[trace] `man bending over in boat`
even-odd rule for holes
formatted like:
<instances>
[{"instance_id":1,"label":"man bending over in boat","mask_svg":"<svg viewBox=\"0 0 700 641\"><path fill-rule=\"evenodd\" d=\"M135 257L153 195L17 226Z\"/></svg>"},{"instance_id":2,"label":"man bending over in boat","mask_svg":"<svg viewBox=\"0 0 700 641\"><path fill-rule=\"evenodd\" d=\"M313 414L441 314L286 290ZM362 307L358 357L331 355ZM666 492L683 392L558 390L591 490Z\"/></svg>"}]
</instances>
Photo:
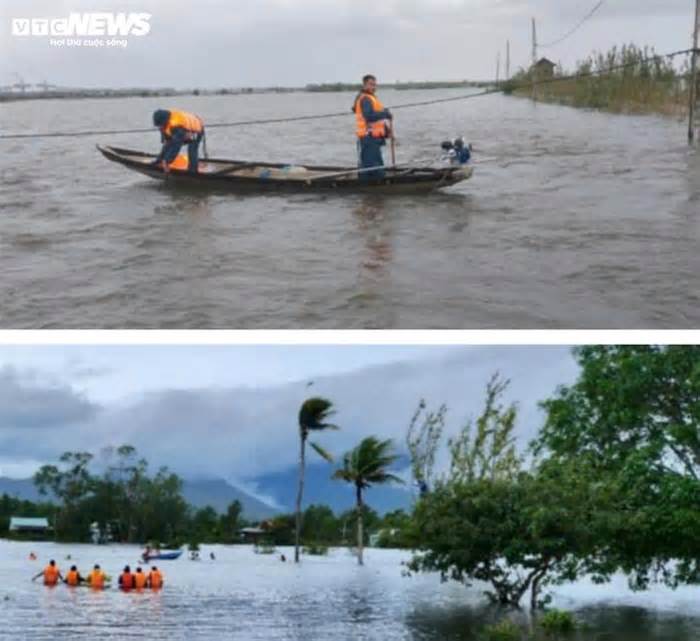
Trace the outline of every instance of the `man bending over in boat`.
<instances>
[{"instance_id":1,"label":"man bending over in boat","mask_svg":"<svg viewBox=\"0 0 700 641\"><path fill-rule=\"evenodd\" d=\"M391 121L393 117L389 110L385 108L375 95L377 85L375 76L368 74L363 77L363 87L354 102L352 109L356 118L356 133L358 141L359 163L360 168L384 167L381 149L386 143L386 139L393 136L390 125L385 121ZM381 168L374 171L363 172L359 174L362 179L383 179L385 170Z\"/></svg>"},{"instance_id":2,"label":"man bending over in boat","mask_svg":"<svg viewBox=\"0 0 700 641\"><path fill-rule=\"evenodd\" d=\"M197 173L199 145L204 140L204 123L199 116L182 111L157 109L153 114L153 124L160 129L163 145L161 151L156 159L152 164L157 165L161 164L166 174L177 157L183 145L188 144L188 172Z\"/></svg>"}]
</instances>

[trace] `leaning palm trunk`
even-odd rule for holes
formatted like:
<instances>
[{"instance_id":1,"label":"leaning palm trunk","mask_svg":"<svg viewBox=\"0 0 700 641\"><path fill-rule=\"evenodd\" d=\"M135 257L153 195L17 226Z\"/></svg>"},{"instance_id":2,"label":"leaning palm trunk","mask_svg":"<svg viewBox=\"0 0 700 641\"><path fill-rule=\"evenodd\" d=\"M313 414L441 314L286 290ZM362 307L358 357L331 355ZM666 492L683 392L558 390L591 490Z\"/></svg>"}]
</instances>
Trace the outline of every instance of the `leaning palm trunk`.
<instances>
[{"instance_id":1,"label":"leaning palm trunk","mask_svg":"<svg viewBox=\"0 0 700 641\"><path fill-rule=\"evenodd\" d=\"M300 547L301 525L302 512L301 511L304 484L305 468L305 446L306 434L301 434L300 453L300 459L299 482L296 503L295 537L295 562L298 563L300 559Z\"/></svg>"},{"instance_id":2,"label":"leaning palm trunk","mask_svg":"<svg viewBox=\"0 0 700 641\"><path fill-rule=\"evenodd\" d=\"M360 485L356 485L357 514L358 518L357 523L358 551L358 565L363 565L363 516L362 489Z\"/></svg>"}]
</instances>

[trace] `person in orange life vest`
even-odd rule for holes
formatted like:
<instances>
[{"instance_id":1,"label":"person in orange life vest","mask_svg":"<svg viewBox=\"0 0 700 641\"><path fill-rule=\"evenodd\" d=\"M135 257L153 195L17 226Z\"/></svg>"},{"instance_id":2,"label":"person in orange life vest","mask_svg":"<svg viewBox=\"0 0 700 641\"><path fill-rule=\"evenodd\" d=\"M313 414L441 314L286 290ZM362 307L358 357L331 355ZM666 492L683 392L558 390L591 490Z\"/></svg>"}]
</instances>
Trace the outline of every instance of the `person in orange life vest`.
<instances>
[{"instance_id":1,"label":"person in orange life vest","mask_svg":"<svg viewBox=\"0 0 700 641\"><path fill-rule=\"evenodd\" d=\"M152 590L162 589L164 582L162 574L156 566L152 566L148 576L148 585Z\"/></svg>"},{"instance_id":2,"label":"person in orange life vest","mask_svg":"<svg viewBox=\"0 0 700 641\"><path fill-rule=\"evenodd\" d=\"M384 165L381 149L386 143L386 139L393 135L389 123L393 118L391 112L382 105L375 95L377 85L375 76L368 74L363 77L363 85L353 104L352 110L356 118L356 132L358 144L359 168L380 167ZM384 178L384 168L358 174L362 180L375 180Z\"/></svg>"},{"instance_id":3,"label":"person in orange life vest","mask_svg":"<svg viewBox=\"0 0 700 641\"><path fill-rule=\"evenodd\" d=\"M50 560L49 564L40 572L31 579L33 581L42 576L44 585L49 586L54 586L58 584L59 580L64 580L59 569L56 565L55 560Z\"/></svg>"},{"instance_id":4,"label":"person in orange life vest","mask_svg":"<svg viewBox=\"0 0 700 641\"><path fill-rule=\"evenodd\" d=\"M142 571L141 567L137 567L134 575L133 576L134 578L133 583L135 588L140 590L146 587L147 583L147 577Z\"/></svg>"},{"instance_id":5,"label":"person in orange life vest","mask_svg":"<svg viewBox=\"0 0 700 641\"><path fill-rule=\"evenodd\" d=\"M95 564L93 569L87 577L87 582L90 587L94 589L104 589L106 580L106 576L101 569L99 564Z\"/></svg>"},{"instance_id":6,"label":"person in orange life vest","mask_svg":"<svg viewBox=\"0 0 700 641\"><path fill-rule=\"evenodd\" d=\"M120 589L126 591L131 590L134 586L134 574L130 570L130 566L126 565L118 581Z\"/></svg>"},{"instance_id":7,"label":"person in orange life vest","mask_svg":"<svg viewBox=\"0 0 700 641\"><path fill-rule=\"evenodd\" d=\"M64 581L68 586L75 587L86 580L82 577L77 569L77 566L73 565L70 569L65 578Z\"/></svg>"},{"instance_id":8,"label":"person in orange life vest","mask_svg":"<svg viewBox=\"0 0 700 641\"><path fill-rule=\"evenodd\" d=\"M204 125L201 117L182 111L157 109L153 114L153 124L160 129L163 146L153 165L162 165L165 172L170 171L170 165L176 158L183 145L188 144L188 172L197 173L199 146L204 138Z\"/></svg>"}]
</instances>

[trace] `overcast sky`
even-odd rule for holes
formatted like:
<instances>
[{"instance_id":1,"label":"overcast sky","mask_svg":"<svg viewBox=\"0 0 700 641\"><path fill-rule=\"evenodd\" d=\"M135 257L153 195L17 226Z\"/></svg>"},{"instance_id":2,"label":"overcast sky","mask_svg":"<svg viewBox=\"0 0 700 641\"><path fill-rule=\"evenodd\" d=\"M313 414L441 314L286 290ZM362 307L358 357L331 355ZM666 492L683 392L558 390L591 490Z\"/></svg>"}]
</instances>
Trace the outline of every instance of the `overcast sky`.
<instances>
[{"instance_id":1,"label":"overcast sky","mask_svg":"<svg viewBox=\"0 0 700 641\"><path fill-rule=\"evenodd\" d=\"M194 87L300 85L313 82L354 81L370 70L381 80L464 79L494 78L497 51L504 51L507 38L511 40L512 68L530 63L530 17L537 17L539 42L547 43L568 32L596 4L595 0L202 0L193 3L180 0L122 0L118 3L83 0L2 0L0 7L0 85L16 82L15 72L33 84L45 80L64 86L151 86ZM597 14L570 38L553 49L542 49L541 53L568 66L592 51L627 42L653 46L661 53L691 47L694 0L607 0ZM126 49L57 48L49 46L47 38L11 37L11 18L63 17L74 11L127 11L151 13L151 32L143 37L132 36Z\"/></svg>"},{"instance_id":2,"label":"overcast sky","mask_svg":"<svg viewBox=\"0 0 700 641\"><path fill-rule=\"evenodd\" d=\"M519 403L518 440L523 447L538 430L542 417L536 403L552 394L558 385L574 381L578 369L567 347L293 346L36 346L0 346L0 475L22 478L31 475L40 464L53 461L66 449L97 451L109 445L134 444L154 466L166 464L186 478L221 477L244 486L260 474L284 470L297 462L297 436L296 415L301 401L309 395L323 395L333 400L337 408L336 422L342 429L319 439L334 453L342 453L370 434L393 439L402 449L408 424L421 396L434 408L444 401L449 406L448 431L453 433L481 409L486 382L496 369L512 380L509 398Z\"/></svg>"}]
</instances>

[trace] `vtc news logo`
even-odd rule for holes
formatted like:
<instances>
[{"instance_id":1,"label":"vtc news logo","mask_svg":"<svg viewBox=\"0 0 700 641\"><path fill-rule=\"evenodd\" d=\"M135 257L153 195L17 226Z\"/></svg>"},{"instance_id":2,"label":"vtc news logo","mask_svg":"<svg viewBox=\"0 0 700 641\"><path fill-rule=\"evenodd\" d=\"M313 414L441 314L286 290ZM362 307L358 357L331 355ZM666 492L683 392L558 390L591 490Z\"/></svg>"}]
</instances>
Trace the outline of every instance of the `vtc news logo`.
<instances>
[{"instance_id":1,"label":"vtc news logo","mask_svg":"<svg viewBox=\"0 0 700 641\"><path fill-rule=\"evenodd\" d=\"M71 13L65 18L12 18L12 36L56 36L60 37L71 36L143 36L149 34L151 13Z\"/></svg>"}]
</instances>

